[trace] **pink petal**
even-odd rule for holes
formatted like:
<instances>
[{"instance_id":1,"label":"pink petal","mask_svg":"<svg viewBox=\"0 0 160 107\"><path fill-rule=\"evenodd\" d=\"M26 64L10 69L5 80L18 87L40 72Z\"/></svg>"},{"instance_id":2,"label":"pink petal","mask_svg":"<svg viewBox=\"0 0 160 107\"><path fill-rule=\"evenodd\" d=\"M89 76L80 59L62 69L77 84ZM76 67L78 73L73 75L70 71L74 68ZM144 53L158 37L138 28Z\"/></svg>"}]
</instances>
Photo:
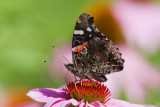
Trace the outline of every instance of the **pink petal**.
<instances>
[{"instance_id":1,"label":"pink petal","mask_svg":"<svg viewBox=\"0 0 160 107\"><path fill-rule=\"evenodd\" d=\"M83 100L79 103L79 107L85 107L85 102L84 104Z\"/></svg>"},{"instance_id":2,"label":"pink petal","mask_svg":"<svg viewBox=\"0 0 160 107\"><path fill-rule=\"evenodd\" d=\"M64 105L66 101L64 100L54 104L52 104L52 106L49 107L68 107L66 105ZM69 105L68 105L69 106ZM47 107L47 106L46 106Z\"/></svg>"},{"instance_id":3,"label":"pink petal","mask_svg":"<svg viewBox=\"0 0 160 107\"><path fill-rule=\"evenodd\" d=\"M51 104L46 104L45 107L67 107L71 104L75 106L78 106L79 104L79 102L74 99L69 99L71 100L59 100L50 105Z\"/></svg>"},{"instance_id":4,"label":"pink petal","mask_svg":"<svg viewBox=\"0 0 160 107\"><path fill-rule=\"evenodd\" d=\"M95 106L93 107L105 107L107 106L103 106L99 101L97 101L90 104Z\"/></svg>"},{"instance_id":5,"label":"pink petal","mask_svg":"<svg viewBox=\"0 0 160 107\"><path fill-rule=\"evenodd\" d=\"M52 100L46 103L44 107L52 107L56 104L61 102L65 100L62 99L57 99L53 101Z\"/></svg>"},{"instance_id":6,"label":"pink petal","mask_svg":"<svg viewBox=\"0 0 160 107\"><path fill-rule=\"evenodd\" d=\"M64 104L65 106L64 107L67 105L73 104L71 105L78 106L79 104L79 102L78 101L74 99L69 99L71 100L67 100L62 104L62 107L63 107Z\"/></svg>"},{"instance_id":7,"label":"pink petal","mask_svg":"<svg viewBox=\"0 0 160 107\"><path fill-rule=\"evenodd\" d=\"M40 88L38 89L33 89L28 92L27 95L28 96L35 100L39 102L50 102L48 101L53 100L59 98L63 99L67 99L67 96L64 91L63 91L59 89L50 89L44 88Z\"/></svg>"},{"instance_id":8,"label":"pink petal","mask_svg":"<svg viewBox=\"0 0 160 107\"><path fill-rule=\"evenodd\" d=\"M87 102L86 101L85 107L94 107L94 106L90 104Z\"/></svg>"},{"instance_id":9,"label":"pink petal","mask_svg":"<svg viewBox=\"0 0 160 107\"><path fill-rule=\"evenodd\" d=\"M86 101L86 105L83 101L83 100L80 102L78 107L93 107L95 106L91 105L87 102Z\"/></svg>"}]
</instances>

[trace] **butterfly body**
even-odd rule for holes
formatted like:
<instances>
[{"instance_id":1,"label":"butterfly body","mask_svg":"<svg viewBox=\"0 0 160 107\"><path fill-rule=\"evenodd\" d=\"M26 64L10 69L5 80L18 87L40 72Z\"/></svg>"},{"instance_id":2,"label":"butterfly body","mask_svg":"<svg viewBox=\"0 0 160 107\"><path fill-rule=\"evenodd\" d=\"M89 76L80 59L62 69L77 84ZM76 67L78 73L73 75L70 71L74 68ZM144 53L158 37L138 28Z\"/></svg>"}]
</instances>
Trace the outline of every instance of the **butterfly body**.
<instances>
[{"instance_id":1,"label":"butterfly body","mask_svg":"<svg viewBox=\"0 0 160 107\"><path fill-rule=\"evenodd\" d=\"M118 49L111 40L108 40L106 36L105 36L95 27L93 17L92 17L86 13L81 14L79 17L75 27L73 39L72 44L72 50L73 64L71 64L65 65L68 70L69 70L75 75L82 79L87 79L91 80L94 79L100 82L104 82L108 79L104 76L113 72L120 71L123 69L123 65L124 61L121 57L121 53L119 53Z\"/></svg>"}]
</instances>

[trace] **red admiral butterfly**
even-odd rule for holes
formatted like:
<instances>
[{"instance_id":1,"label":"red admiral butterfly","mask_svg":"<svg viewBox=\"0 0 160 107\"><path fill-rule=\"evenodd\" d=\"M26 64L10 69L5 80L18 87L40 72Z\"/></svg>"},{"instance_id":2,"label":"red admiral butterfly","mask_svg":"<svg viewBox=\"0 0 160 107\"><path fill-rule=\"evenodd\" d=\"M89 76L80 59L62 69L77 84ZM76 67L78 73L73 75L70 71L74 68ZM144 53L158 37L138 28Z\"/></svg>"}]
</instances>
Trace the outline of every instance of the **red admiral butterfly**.
<instances>
[{"instance_id":1,"label":"red admiral butterfly","mask_svg":"<svg viewBox=\"0 0 160 107\"><path fill-rule=\"evenodd\" d=\"M96 28L94 24L94 20L93 17L92 17L86 13L84 13L80 15L76 23L76 24L73 36L72 46L73 64L69 64L65 65L68 70L69 70L75 75L82 79L86 79L90 80L94 79L100 82L104 82L108 80L107 79L105 76L106 74L110 74L110 73L123 70L124 59L121 58L121 54L118 50L118 49L111 40L107 39L107 37Z\"/></svg>"}]
</instances>

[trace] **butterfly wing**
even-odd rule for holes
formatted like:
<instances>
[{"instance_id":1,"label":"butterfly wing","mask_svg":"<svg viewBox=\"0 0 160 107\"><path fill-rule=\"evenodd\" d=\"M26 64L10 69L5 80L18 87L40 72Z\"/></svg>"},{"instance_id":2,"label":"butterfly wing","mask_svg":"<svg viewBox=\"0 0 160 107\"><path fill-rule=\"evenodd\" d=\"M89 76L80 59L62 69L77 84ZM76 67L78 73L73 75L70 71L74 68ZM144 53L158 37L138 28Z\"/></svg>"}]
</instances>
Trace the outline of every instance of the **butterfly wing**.
<instances>
[{"instance_id":1,"label":"butterfly wing","mask_svg":"<svg viewBox=\"0 0 160 107\"><path fill-rule=\"evenodd\" d=\"M111 40L108 40L106 36L103 34L95 27L93 17L92 17L86 13L84 13L80 15L76 23L76 24L73 36L72 47L73 65L70 66L70 70L77 76L83 79L84 78L91 80L93 78L98 81L103 82L107 80L105 76L107 74L112 73L110 72L120 71L123 69L123 65L124 61L121 57L121 54Z\"/></svg>"}]
</instances>

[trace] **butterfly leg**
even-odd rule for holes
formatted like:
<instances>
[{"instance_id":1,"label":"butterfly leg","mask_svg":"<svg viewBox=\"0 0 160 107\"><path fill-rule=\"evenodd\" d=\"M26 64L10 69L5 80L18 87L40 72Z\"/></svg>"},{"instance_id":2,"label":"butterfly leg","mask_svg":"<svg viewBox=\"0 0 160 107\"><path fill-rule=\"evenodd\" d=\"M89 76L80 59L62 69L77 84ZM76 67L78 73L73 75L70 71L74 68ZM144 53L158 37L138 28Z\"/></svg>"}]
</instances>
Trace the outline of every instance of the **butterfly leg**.
<instances>
[{"instance_id":1,"label":"butterfly leg","mask_svg":"<svg viewBox=\"0 0 160 107\"><path fill-rule=\"evenodd\" d=\"M76 80L75 85L75 87L78 94L78 91L76 86L80 81L81 83L81 87L82 85L82 79L78 80Z\"/></svg>"},{"instance_id":2,"label":"butterfly leg","mask_svg":"<svg viewBox=\"0 0 160 107\"><path fill-rule=\"evenodd\" d=\"M75 75L74 74L75 81L78 81Z\"/></svg>"},{"instance_id":3,"label":"butterfly leg","mask_svg":"<svg viewBox=\"0 0 160 107\"><path fill-rule=\"evenodd\" d=\"M94 80L94 84L97 90L97 86Z\"/></svg>"},{"instance_id":4,"label":"butterfly leg","mask_svg":"<svg viewBox=\"0 0 160 107\"><path fill-rule=\"evenodd\" d=\"M82 87L82 79L80 79L81 85Z\"/></svg>"}]
</instances>

